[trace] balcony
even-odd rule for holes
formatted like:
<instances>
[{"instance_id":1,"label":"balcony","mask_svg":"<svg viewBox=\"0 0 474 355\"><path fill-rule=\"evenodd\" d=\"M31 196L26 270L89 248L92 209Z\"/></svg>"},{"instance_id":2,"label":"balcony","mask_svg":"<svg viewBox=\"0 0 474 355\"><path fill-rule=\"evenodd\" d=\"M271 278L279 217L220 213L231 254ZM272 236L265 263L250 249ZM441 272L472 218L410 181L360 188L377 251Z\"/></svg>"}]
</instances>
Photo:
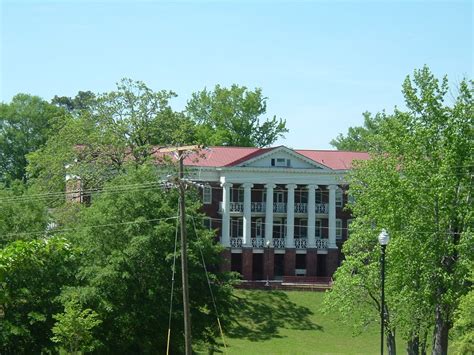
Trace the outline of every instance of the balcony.
<instances>
[{"instance_id":1,"label":"balcony","mask_svg":"<svg viewBox=\"0 0 474 355\"><path fill-rule=\"evenodd\" d=\"M251 202L251 213L266 213L266 202ZM243 213L244 207L244 202L230 202L229 205L230 209L229 213ZM275 202L277 203L273 203L273 213L287 213L287 203ZM294 212L298 214L307 214L307 203L295 203L294 208ZM315 214L328 214L329 209L327 204L320 203L315 205ZM223 204L224 203L220 202L219 207L219 212L223 212Z\"/></svg>"},{"instance_id":2,"label":"balcony","mask_svg":"<svg viewBox=\"0 0 474 355\"><path fill-rule=\"evenodd\" d=\"M295 248L298 249L306 249L307 247L307 238L295 238L294 240L295 244Z\"/></svg>"},{"instance_id":3,"label":"balcony","mask_svg":"<svg viewBox=\"0 0 474 355\"><path fill-rule=\"evenodd\" d=\"M272 241L271 246L276 249L285 249L286 245L286 238L273 238ZM308 244L307 242L307 238L294 238L294 247L297 249L306 249ZM265 248L265 239L260 237L256 238L251 238L251 246L254 248ZM230 243L232 248L242 248L243 244L243 237L230 237ZM316 249L328 249L328 239L316 239Z\"/></svg>"},{"instance_id":4,"label":"balcony","mask_svg":"<svg viewBox=\"0 0 474 355\"><path fill-rule=\"evenodd\" d=\"M230 244L232 248L240 248L242 247L242 243L243 239L242 237L231 237L230 240Z\"/></svg>"},{"instance_id":5,"label":"balcony","mask_svg":"<svg viewBox=\"0 0 474 355\"><path fill-rule=\"evenodd\" d=\"M252 247L257 248L263 248L265 245L265 239L263 238L251 238Z\"/></svg>"}]
</instances>

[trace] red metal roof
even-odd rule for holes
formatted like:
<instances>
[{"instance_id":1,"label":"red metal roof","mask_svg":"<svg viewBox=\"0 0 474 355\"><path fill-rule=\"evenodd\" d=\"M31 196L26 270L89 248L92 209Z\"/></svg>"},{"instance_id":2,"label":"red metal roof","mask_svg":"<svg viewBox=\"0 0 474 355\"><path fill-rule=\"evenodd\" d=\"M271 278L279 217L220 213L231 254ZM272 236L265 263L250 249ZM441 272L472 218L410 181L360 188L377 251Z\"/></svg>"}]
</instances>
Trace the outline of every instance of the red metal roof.
<instances>
[{"instance_id":1,"label":"red metal roof","mask_svg":"<svg viewBox=\"0 0 474 355\"><path fill-rule=\"evenodd\" d=\"M278 147L268 148L234 147L219 146L221 147L209 147L203 150L199 153L191 154L185 159L184 163L189 166L212 167L224 167L235 166L245 161L275 149ZM331 150L293 150L298 153L315 162L326 166L334 170L344 170L352 168L352 160L365 160L369 159L369 154L362 152L355 152Z\"/></svg>"},{"instance_id":2,"label":"red metal roof","mask_svg":"<svg viewBox=\"0 0 474 355\"><path fill-rule=\"evenodd\" d=\"M353 160L368 160L370 157L368 153L364 152L338 151L336 150L294 150L298 153L318 163L325 165L334 170L342 170L351 169Z\"/></svg>"}]
</instances>

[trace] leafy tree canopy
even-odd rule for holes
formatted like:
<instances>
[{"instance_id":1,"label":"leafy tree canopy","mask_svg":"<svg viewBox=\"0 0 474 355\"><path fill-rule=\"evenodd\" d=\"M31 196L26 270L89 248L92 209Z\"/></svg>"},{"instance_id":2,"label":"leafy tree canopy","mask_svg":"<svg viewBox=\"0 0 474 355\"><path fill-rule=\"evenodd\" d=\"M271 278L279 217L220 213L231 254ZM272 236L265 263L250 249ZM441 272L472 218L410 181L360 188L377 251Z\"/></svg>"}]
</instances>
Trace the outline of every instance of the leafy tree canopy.
<instances>
[{"instance_id":1,"label":"leafy tree canopy","mask_svg":"<svg viewBox=\"0 0 474 355\"><path fill-rule=\"evenodd\" d=\"M284 133L288 132L285 120L274 117L261 122L261 116L265 114L267 109L267 98L263 96L262 90L258 88L252 91L243 86L234 85L229 88L216 85L213 91L203 90L193 94L186 107L186 113L198 126L197 133L199 142L208 145L220 145L254 147L264 147L273 144L278 138L283 137Z\"/></svg>"},{"instance_id":2,"label":"leafy tree canopy","mask_svg":"<svg viewBox=\"0 0 474 355\"><path fill-rule=\"evenodd\" d=\"M69 238L84 250L80 272L83 285L63 294L63 301L78 298L85 307L95 310L103 322L96 335L106 352L148 353L157 351L164 352L168 327L169 303L172 281L172 272L177 222L178 200L177 191L164 191L150 184L156 182L158 177L155 168L146 166L131 169L113 179L99 196L93 200L91 206L83 211L78 221L72 226L76 231L69 234ZM221 248L213 240L213 233L201 226L196 197L190 195L187 210L189 216L194 216L198 235L194 231L193 221L189 217L187 226L189 245L189 281L194 340L214 344L218 329L200 253L201 249L209 270L217 270ZM173 353L183 352L182 306L179 259L177 254L176 269L176 279L171 328L171 338ZM225 315L231 304L231 290L228 275L210 272L211 285L221 314ZM130 186L127 190L122 186Z\"/></svg>"},{"instance_id":3,"label":"leafy tree canopy","mask_svg":"<svg viewBox=\"0 0 474 355\"><path fill-rule=\"evenodd\" d=\"M64 285L73 285L75 281L74 277L77 254L64 238L55 238L26 241L14 241L0 251L0 352L7 354L30 353L40 353L52 348L53 344L51 340L54 321L53 315L61 311L61 305L57 298Z\"/></svg>"},{"instance_id":4,"label":"leafy tree canopy","mask_svg":"<svg viewBox=\"0 0 474 355\"><path fill-rule=\"evenodd\" d=\"M382 228L386 228L392 237L387 249L387 313L390 317L390 326L407 340L409 349L414 353L425 346L429 331L433 331L433 353L447 353L448 331L452 324L453 314L461 296L467 292L466 277L473 258L474 239L472 233L472 221L473 131L474 103L472 82L465 80L460 83L458 95L450 106L445 103L448 92L447 77L440 81L425 66L404 81L403 90L408 111L404 112L396 109L392 115L381 114L376 132L369 138L373 147L371 161L361 162L349 177L350 191L356 202L350 206L356 219L351 226L351 238L342 248L347 260L337 272L335 285L329 296L329 300L342 300L333 307L345 312L357 312L357 307L368 302L372 304L373 318L377 318L379 301L375 296L380 294L378 281L376 275L355 282L359 275L371 275L370 270L377 267L378 244L375 239ZM349 292L364 293L359 302L345 302L342 295Z\"/></svg>"},{"instance_id":5,"label":"leafy tree canopy","mask_svg":"<svg viewBox=\"0 0 474 355\"><path fill-rule=\"evenodd\" d=\"M35 239L43 235L42 231L45 232L49 222L49 218L46 205L42 199L38 197L34 190L29 190L21 183L17 181L9 188L0 187L0 248L15 240L28 240Z\"/></svg>"},{"instance_id":6,"label":"leafy tree canopy","mask_svg":"<svg viewBox=\"0 0 474 355\"><path fill-rule=\"evenodd\" d=\"M27 180L26 170L27 162L26 155L42 147L51 136L63 125L66 114L64 110L49 103L36 96L24 94L17 94L10 103L0 103L0 183L10 184L14 180Z\"/></svg>"}]
</instances>

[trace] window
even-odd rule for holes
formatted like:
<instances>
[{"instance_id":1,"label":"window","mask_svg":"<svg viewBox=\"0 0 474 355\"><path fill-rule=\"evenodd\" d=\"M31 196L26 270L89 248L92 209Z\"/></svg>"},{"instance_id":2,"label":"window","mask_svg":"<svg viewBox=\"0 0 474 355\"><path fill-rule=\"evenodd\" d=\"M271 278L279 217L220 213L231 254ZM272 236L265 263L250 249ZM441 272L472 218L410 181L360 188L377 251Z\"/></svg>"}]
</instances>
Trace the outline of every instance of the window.
<instances>
[{"instance_id":1,"label":"window","mask_svg":"<svg viewBox=\"0 0 474 355\"><path fill-rule=\"evenodd\" d=\"M284 191L279 190L274 192L274 203L284 203Z\"/></svg>"},{"instance_id":2,"label":"window","mask_svg":"<svg viewBox=\"0 0 474 355\"><path fill-rule=\"evenodd\" d=\"M208 185L205 185L203 189L203 204L211 204L212 202L212 187Z\"/></svg>"},{"instance_id":3,"label":"window","mask_svg":"<svg viewBox=\"0 0 474 355\"><path fill-rule=\"evenodd\" d=\"M256 238L260 238L263 237L263 225L262 220L261 218L257 218L255 224L255 236Z\"/></svg>"},{"instance_id":4,"label":"window","mask_svg":"<svg viewBox=\"0 0 474 355\"><path fill-rule=\"evenodd\" d=\"M342 239L342 220L340 219L336 219L336 239Z\"/></svg>"},{"instance_id":5,"label":"window","mask_svg":"<svg viewBox=\"0 0 474 355\"><path fill-rule=\"evenodd\" d=\"M341 189L337 189L336 192L336 207L342 207L343 205L343 193Z\"/></svg>"},{"instance_id":6,"label":"window","mask_svg":"<svg viewBox=\"0 0 474 355\"><path fill-rule=\"evenodd\" d=\"M320 204L323 203L322 195L322 191L320 189L316 189L318 190L315 190L315 202L316 204Z\"/></svg>"},{"instance_id":7,"label":"window","mask_svg":"<svg viewBox=\"0 0 474 355\"><path fill-rule=\"evenodd\" d=\"M231 237L242 237L243 235L243 218L232 218L231 221Z\"/></svg>"},{"instance_id":8,"label":"window","mask_svg":"<svg viewBox=\"0 0 474 355\"><path fill-rule=\"evenodd\" d=\"M272 158L271 161L271 166L282 167L291 167L291 161L290 159L282 158Z\"/></svg>"},{"instance_id":9,"label":"window","mask_svg":"<svg viewBox=\"0 0 474 355\"><path fill-rule=\"evenodd\" d=\"M308 193L306 190L298 189L299 190L295 190L295 202L298 203L307 203L307 199Z\"/></svg>"},{"instance_id":10,"label":"window","mask_svg":"<svg viewBox=\"0 0 474 355\"><path fill-rule=\"evenodd\" d=\"M316 219L315 222L315 237L317 238L321 238L322 236L322 223L321 219Z\"/></svg>"},{"instance_id":11,"label":"window","mask_svg":"<svg viewBox=\"0 0 474 355\"><path fill-rule=\"evenodd\" d=\"M212 222L211 218L207 217L204 217L202 220L203 226L206 230L207 229L211 230L212 228Z\"/></svg>"},{"instance_id":12,"label":"window","mask_svg":"<svg viewBox=\"0 0 474 355\"><path fill-rule=\"evenodd\" d=\"M244 189L242 188L234 188L232 189L231 198L231 202L243 202L244 200Z\"/></svg>"},{"instance_id":13,"label":"window","mask_svg":"<svg viewBox=\"0 0 474 355\"><path fill-rule=\"evenodd\" d=\"M307 219L300 219L299 222L298 234L299 238L306 238L307 236Z\"/></svg>"}]
</instances>

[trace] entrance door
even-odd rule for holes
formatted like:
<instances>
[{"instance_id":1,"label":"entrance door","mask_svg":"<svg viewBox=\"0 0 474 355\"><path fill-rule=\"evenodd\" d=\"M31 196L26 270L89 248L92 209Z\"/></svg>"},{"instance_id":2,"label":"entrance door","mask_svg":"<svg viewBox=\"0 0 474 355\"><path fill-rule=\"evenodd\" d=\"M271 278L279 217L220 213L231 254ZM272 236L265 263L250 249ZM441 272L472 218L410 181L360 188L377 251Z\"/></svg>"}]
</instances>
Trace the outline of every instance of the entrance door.
<instances>
[{"instance_id":1,"label":"entrance door","mask_svg":"<svg viewBox=\"0 0 474 355\"><path fill-rule=\"evenodd\" d=\"M275 279L280 279L283 277L284 273L284 254L275 254L274 257L274 273Z\"/></svg>"},{"instance_id":2,"label":"entrance door","mask_svg":"<svg viewBox=\"0 0 474 355\"><path fill-rule=\"evenodd\" d=\"M318 254L317 259L317 276L322 276L320 277L328 276L326 270L326 255L322 254Z\"/></svg>"},{"instance_id":3,"label":"entrance door","mask_svg":"<svg viewBox=\"0 0 474 355\"><path fill-rule=\"evenodd\" d=\"M253 268L252 272L253 280L263 280L263 255L265 254L253 254L253 258L252 262L253 262L252 266Z\"/></svg>"}]
</instances>

